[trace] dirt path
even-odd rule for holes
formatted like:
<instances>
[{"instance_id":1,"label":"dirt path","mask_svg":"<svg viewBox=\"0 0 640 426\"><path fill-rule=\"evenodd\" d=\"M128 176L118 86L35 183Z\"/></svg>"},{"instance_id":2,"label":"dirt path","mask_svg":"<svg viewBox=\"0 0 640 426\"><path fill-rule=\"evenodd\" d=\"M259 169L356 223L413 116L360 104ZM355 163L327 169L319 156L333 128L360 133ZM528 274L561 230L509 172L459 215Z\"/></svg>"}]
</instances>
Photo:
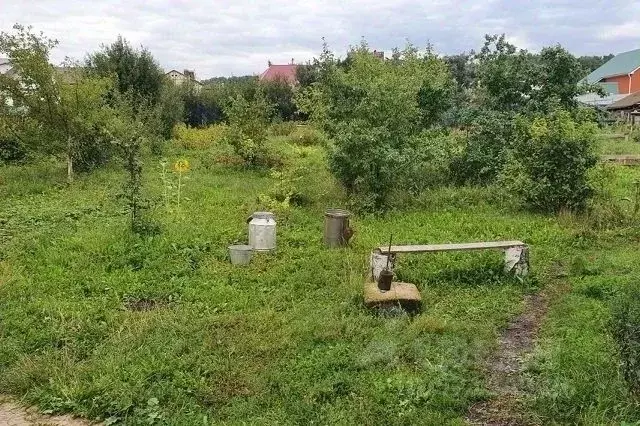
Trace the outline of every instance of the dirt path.
<instances>
[{"instance_id":1,"label":"dirt path","mask_svg":"<svg viewBox=\"0 0 640 426\"><path fill-rule=\"evenodd\" d=\"M14 402L7 397L0 395L0 426L88 426L92 424L90 422L69 416L50 416L39 414L34 408L26 408Z\"/></svg>"},{"instance_id":2,"label":"dirt path","mask_svg":"<svg viewBox=\"0 0 640 426\"><path fill-rule=\"evenodd\" d=\"M523 359L532 349L542 320L546 314L548 307L548 300L547 295L543 292L538 294L525 296L525 309L523 313L511 322L499 339L499 346L496 352L486 365L487 375L487 388L496 395L492 399L478 403L471 407L466 420L473 425L494 425L498 426L521 425L531 424L522 411L521 406L521 400L523 389L521 374L523 366Z\"/></svg>"}]
</instances>

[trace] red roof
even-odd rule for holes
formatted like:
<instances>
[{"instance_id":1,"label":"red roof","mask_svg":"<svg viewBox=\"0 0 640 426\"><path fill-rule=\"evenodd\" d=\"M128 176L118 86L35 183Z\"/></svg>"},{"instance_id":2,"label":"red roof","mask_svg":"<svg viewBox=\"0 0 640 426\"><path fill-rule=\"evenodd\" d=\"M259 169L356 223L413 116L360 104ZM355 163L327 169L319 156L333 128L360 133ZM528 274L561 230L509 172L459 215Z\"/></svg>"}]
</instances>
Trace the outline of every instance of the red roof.
<instances>
[{"instance_id":1,"label":"red roof","mask_svg":"<svg viewBox=\"0 0 640 426\"><path fill-rule=\"evenodd\" d=\"M271 65L259 76L259 80L274 81L279 79L284 80L291 84L297 83L296 72L298 65L292 64L288 64L286 65Z\"/></svg>"}]
</instances>

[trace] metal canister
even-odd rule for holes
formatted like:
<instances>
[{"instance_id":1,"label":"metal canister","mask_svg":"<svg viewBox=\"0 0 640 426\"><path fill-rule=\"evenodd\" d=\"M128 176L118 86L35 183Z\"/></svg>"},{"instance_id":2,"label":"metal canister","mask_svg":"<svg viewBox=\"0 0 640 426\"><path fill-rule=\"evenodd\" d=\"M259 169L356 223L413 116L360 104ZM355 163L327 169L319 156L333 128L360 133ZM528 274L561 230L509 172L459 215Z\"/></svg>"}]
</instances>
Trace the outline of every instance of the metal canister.
<instances>
[{"instance_id":1,"label":"metal canister","mask_svg":"<svg viewBox=\"0 0 640 426\"><path fill-rule=\"evenodd\" d=\"M249 227L249 244L255 251L268 251L276 248L276 223L275 216L270 212L255 212L247 220Z\"/></svg>"},{"instance_id":2,"label":"metal canister","mask_svg":"<svg viewBox=\"0 0 640 426\"><path fill-rule=\"evenodd\" d=\"M324 220L324 244L328 247L341 247L346 246L349 240L353 234L353 230L349 226L349 222L350 212L340 209L331 208L331 209L326 210Z\"/></svg>"}]
</instances>

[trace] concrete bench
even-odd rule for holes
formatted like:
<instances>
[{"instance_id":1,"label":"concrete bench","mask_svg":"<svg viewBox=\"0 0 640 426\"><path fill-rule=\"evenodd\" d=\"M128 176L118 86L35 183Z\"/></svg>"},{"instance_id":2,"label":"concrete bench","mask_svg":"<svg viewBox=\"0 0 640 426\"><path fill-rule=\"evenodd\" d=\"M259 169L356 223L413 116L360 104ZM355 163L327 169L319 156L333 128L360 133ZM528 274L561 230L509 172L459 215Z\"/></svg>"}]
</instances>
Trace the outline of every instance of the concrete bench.
<instances>
[{"instance_id":1,"label":"concrete bench","mask_svg":"<svg viewBox=\"0 0 640 426\"><path fill-rule=\"evenodd\" d=\"M391 270L395 266L396 256L402 253L431 253L457 251L484 250L488 249L503 250L505 257L505 266L504 270L508 273L512 272L516 275L522 277L527 275L529 269L528 246L521 241L492 241L488 242L479 242L448 244L420 245L408 245L382 246L378 247L371 253L370 264L370 275L373 280L377 281L380 271L386 267L388 257Z\"/></svg>"}]
</instances>

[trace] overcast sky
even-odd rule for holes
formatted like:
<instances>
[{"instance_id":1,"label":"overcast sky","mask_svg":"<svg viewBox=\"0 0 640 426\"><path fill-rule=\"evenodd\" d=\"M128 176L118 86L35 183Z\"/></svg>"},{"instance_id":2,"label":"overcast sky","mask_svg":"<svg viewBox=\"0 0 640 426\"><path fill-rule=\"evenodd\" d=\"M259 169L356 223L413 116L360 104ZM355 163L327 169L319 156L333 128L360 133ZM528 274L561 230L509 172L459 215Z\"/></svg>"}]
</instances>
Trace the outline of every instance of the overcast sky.
<instances>
[{"instance_id":1,"label":"overcast sky","mask_svg":"<svg viewBox=\"0 0 640 426\"><path fill-rule=\"evenodd\" d=\"M301 62L318 55L324 36L332 49L340 54L364 37L372 49L385 50L404 45L407 39L420 47L432 42L437 52L448 54L481 47L484 33L506 33L509 39L520 47L535 50L547 45L560 43L575 54L605 54L640 48L640 1L558 0L456 0L208 0L0 0L0 29L6 31L16 22L30 26L61 42L52 57L57 63L67 56L81 60L85 54L113 41L120 33L134 45L147 47L165 69L195 69L198 79L220 76L257 74L265 70L268 59L275 63Z\"/></svg>"}]
</instances>

